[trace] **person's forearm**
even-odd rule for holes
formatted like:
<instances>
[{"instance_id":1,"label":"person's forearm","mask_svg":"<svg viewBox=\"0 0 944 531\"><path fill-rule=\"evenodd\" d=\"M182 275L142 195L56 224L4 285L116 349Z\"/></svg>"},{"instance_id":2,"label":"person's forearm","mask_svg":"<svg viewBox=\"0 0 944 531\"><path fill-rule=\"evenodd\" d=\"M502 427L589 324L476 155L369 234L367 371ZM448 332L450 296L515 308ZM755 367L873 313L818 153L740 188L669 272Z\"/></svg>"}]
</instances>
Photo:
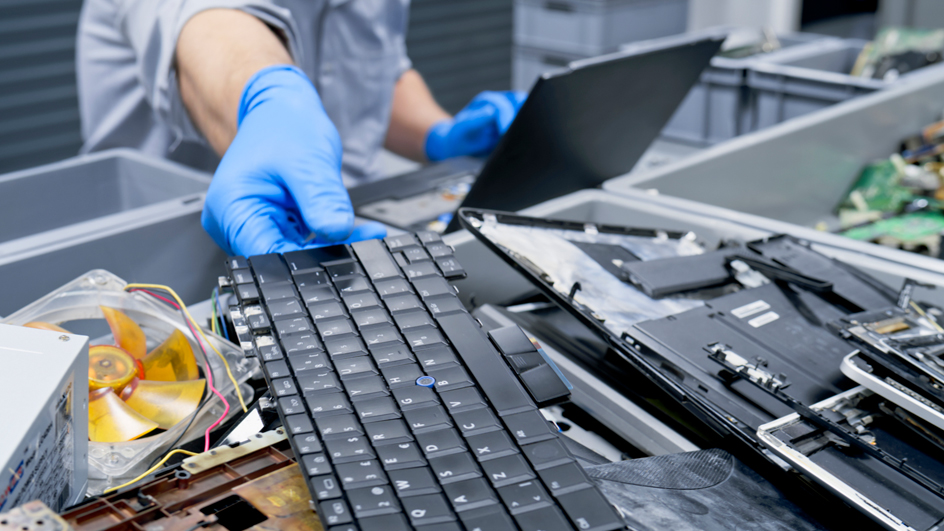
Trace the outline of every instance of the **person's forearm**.
<instances>
[{"instance_id":1,"label":"person's forearm","mask_svg":"<svg viewBox=\"0 0 944 531\"><path fill-rule=\"evenodd\" d=\"M427 133L433 124L452 117L438 105L419 73L414 70L409 70L402 75L395 87L393 96L391 118L384 146L393 152L416 161L426 161L425 142Z\"/></svg>"},{"instance_id":2,"label":"person's forearm","mask_svg":"<svg viewBox=\"0 0 944 531\"><path fill-rule=\"evenodd\" d=\"M242 11L227 9L212 9L197 14L185 24L178 39L176 54L176 66L182 100L195 126L202 132L216 152L222 156L235 136L240 98L245 85L252 75L269 65L292 64L291 56L276 34L260 20Z\"/></svg>"}]
</instances>

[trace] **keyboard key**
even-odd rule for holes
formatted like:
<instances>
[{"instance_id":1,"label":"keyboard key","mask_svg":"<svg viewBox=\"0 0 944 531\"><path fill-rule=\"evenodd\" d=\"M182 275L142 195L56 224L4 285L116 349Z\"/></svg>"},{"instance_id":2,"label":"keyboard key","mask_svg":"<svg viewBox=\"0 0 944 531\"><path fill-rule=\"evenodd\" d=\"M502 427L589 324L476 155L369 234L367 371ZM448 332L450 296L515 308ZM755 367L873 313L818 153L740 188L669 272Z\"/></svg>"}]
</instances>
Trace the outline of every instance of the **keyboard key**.
<instances>
[{"instance_id":1,"label":"keyboard key","mask_svg":"<svg viewBox=\"0 0 944 531\"><path fill-rule=\"evenodd\" d=\"M510 437L503 431L491 431L493 432L484 433L467 437L467 442L473 455L480 461L484 461L518 453L517 447L512 441Z\"/></svg>"},{"instance_id":2,"label":"keyboard key","mask_svg":"<svg viewBox=\"0 0 944 531\"><path fill-rule=\"evenodd\" d=\"M440 392L440 398L448 411L454 414L458 412L487 407L485 400L477 390L473 387L467 388Z\"/></svg>"},{"instance_id":3,"label":"keyboard key","mask_svg":"<svg viewBox=\"0 0 944 531\"><path fill-rule=\"evenodd\" d=\"M358 519L362 529L367 530L400 531L413 531L403 514L392 514L380 516Z\"/></svg>"},{"instance_id":4,"label":"keyboard key","mask_svg":"<svg viewBox=\"0 0 944 531\"><path fill-rule=\"evenodd\" d=\"M262 284L261 290L263 299L267 301L270 305L274 301L289 298L296 298L296 292L293 284L289 282L272 282L268 283Z\"/></svg>"},{"instance_id":5,"label":"keyboard key","mask_svg":"<svg viewBox=\"0 0 944 531\"><path fill-rule=\"evenodd\" d=\"M531 510L550 506L553 502L539 481L534 480L503 487L497 489L505 505L513 515Z\"/></svg>"},{"instance_id":6,"label":"keyboard key","mask_svg":"<svg viewBox=\"0 0 944 531\"><path fill-rule=\"evenodd\" d=\"M282 379L271 380L270 390L274 392L276 396L281 397L298 394L298 392L294 382L291 378L282 378Z\"/></svg>"},{"instance_id":7,"label":"keyboard key","mask_svg":"<svg viewBox=\"0 0 944 531\"><path fill-rule=\"evenodd\" d=\"M412 294L404 294L388 298L385 301L390 311L396 314L397 312L423 308L422 304L416 296Z\"/></svg>"},{"instance_id":8,"label":"keyboard key","mask_svg":"<svg viewBox=\"0 0 944 531\"><path fill-rule=\"evenodd\" d=\"M390 444L396 444L406 442L413 441L413 438L405 423L401 420L392 420L366 424L365 429L369 438L375 446Z\"/></svg>"},{"instance_id":9,"label":"keyboard key","mask_svg":"<svg viewBox=\"0 0 944 531\"><path fill-rule=\"evenodd\" d=\"M348 396L355 402L372 399L377 397L388 396L389 392L383 380L378 376L365 376L345 381L345 386Z\"/></svg>"},{"instance_id":10,"label":"keyboard key","mask_svg":"<svg viewBox=\"0 0 944 531\"><path fill-rule=\"evenodd\" d=\"M402 278L395 278L379 281L375 281L374 286L378 294L383 298L384 298L405 293L412 293L413 290L408 281Z\"/></svg>"},{"instance_id":11,"label":"keyboard key","mask_svg":"<svg viewBox=\"0 0 944 531\"><path fill-rule=\"evenodd\" d=\"M248 261L260 285L265 283L286 282L291 280L291 276L287 267L279 254L268 254L250 257Z\"/></svg>"},{"instance_id":12,"label":"keyboard key","mask_svg":"<svg viewBox=\"0 0 944 531\"><path fill-rule=\"evenodd\" d=\"M294 279L296 286L303 288L326 287L331 285L331 283L326 272L320 269L308 272L295 274Z\"/></svg>"},{"instance_id":13,"label":"keyboard key","mask_svg":"<svg viewBox=\"0 0 944 531\"><path fill-rule=\"evenodd\" d=\"M364 435L362 428L355 415L351 414L338 415L318 417L314 420L323 439L335 438L333 439Z\"/></svg>"},{"instance_id":14,"label":"keyboard key","mask_svg":"<svg viewBox=\"0 0 944 531\"><path fill-rule=\"evenodd\" d=\"M419 349L435 346L442 346L447 344L441 333L435 329L414 329L403 331L406 341L415 352Z\"/></svg>"},{"instance_id":15,"label":"keyboard key","mask_svg":"<svg viewBox=\"0 0 944 531\"><path fill-rule=\"evenodd\" d=\"M352 335L356 335L356 330L352 321L349 319L337 319L326 321L322 320L316 321L316 327L320 335L322 340L330 339Z\"/></svg>"},{"instance_id":16,"label":"keyboard key","mask_svg":"<svg viewBox=\"0 0 944 531\"><path fill-rule=\"evenodd\" d=\"M283 317L294 316L304 314L304 309L301 302L297 299L293 298L288 298L270 302L267 305L269 312L274 320Z\"/></svg>"},{"instance_id":17,"label":"keyboard key","mask_svg":"<svg viewBox=\"0 0 944 531\"><path fill-rule=\"evenodd\" d=\"M413 328L435 328L436 326L429 314L424 311L420 311L416 312L401 312L396 315L395 318L397 326L400 330L405 330Z\"/></svg>"},{"instance_id":18,"label":"keyboard key","mask_svg":"<svg viewBox=\"0 0 944 531\"><path fill-rule=\"evenodd\" d=\"M291 272L297 276L303 272L314 269L320 269L323 254L316 253L321 249L306 250L294 251L286 253L283 256Z\"/></svg>"},{"instance_id":19,"label":"keyboard key","mask_svg":"<svg viewBox=\"0 0 944 531\"><path fill-rule=\"evenodd\" d=\"M376 453L385 470L396 470L421 466L425 466L426 462L417 445L415 442L401 442L403 443L383 445L376 447Z\"/></svg>"},{"instance_id":20,"label":"keyboard key","mask_svg":"<svg viewBox=\"0 0 944 531\"><path fill-rule=\"evenodd\" d=\"M383 239L390 251L397 251L403 248L413 246L418 246L419 244L414 236L410 234L401 234L403 235L389 236Z\"/></svg>"},{"instance_id":21,"label":"keyboard key","mask_svg":"<svg viewBox=\"0 0 944 531\"><path fill-rule=\"evenodd\" d=\"M254 285L254 280L250 271L248 268L234 268L231 272L231 277L237 285Z\"/></svg>"},{"instance_id":22,"label":"keyboard key","mask_svg":"<svg viewBox=\"0 0 944 531\"><path fill-rule=\"evenodd\" d=\"M404 341L395 327L389 326L383 326L371 327L361 332L363 339L370 348L392 342L401 343Z\"/></svg>"},{"instance_id":23,"label":"keyboard key","mask_svg":"<svg viewBox=\"0 0 944 531\"><path fill-rule=\"evenodd\" d=\"M339 302L335 300L323 302L308 305L309 313L315 321L324 320L345 316L346 312Z\"/></svg>"},{"instance_id":24,"label":"keyboard key","mask_svg":"<svg viewBox=\"0 0 944 531\"><path fill-rule=\"evenodd\" d=\"M353 413L353 409L344 394L339 392L325 393L305 396L305 400L313 417L317 418L332 415Z\"/></svg>"},{"instance_id":25,"label":"keyboard key","mask_svg":"<svg viewBox=\"0 0 944 531\"><path fill-rule=\"evenodd\" d=\"M340 382L335 374L331 372L327 372L317 373L313 372L311 373L303 373L297 376L298 384L304 395L337 391L341 391L341 386Z\"/></svg>"},{"instance_id":26,"label":"keyboard key","mask_svg":"<svg viewBox=\"0 0 944 531\"><path fill-rule=\"evenodd\" d=\"M302 332L304 333L292 334L283 336L280 341L283 348L290 357L294 353L316 350L320 351L323 350L322 343L314 333Z\"/></svg>"},{"instance_id":27,"label":"keyboard key","mask_svg":"<svg viewBox=\"0 0 944 531\"><path fill-rule=\"evenodd\" d=\"M346 305L351 312L361 308L368 308L380 306L380 302L377 296L372 292L357 292L359 293L344 294L342 297Z\"/></svg>"},{"instance_id":28,"label":"keyboard key","mask_svg":"<svg viewBox=\"0 0 944 531\"><path fill-rule=\"evenodd\" d=\"M438 243L433 243L426 246L426 248L429 253L434 259L444 257L451 256L455 253L452 248L444 243L440 242Z\"/></svg>"},{"instance_id":29,"label":"keyboard key","mask_svg":"<svg viewBox=\"0 0 944 531\"><path fill-rule=\"evenodd\" d=\"M411 280L428 276L439 276L439 271L435 263L428 261L422 261L411 263L403 267L403 269L406 274Z\"/></svg>"},{"instance_id":30,"label":"keyboard key","mask_svg":"<svg viewBox=\"0 0 944 531\"><path fill-rule=\"evenodd\" d=\"M556 438L556 431L552 429L551 425L538 410L534 410L506 416L503 419L506 425L518 444L522 445L543 440Z\"/></svg>"},{"instance_id":31,"label":"keyboard key","mask_svg":"<svg viewBox=\"0 0 944 531\"><path fill-rule=\"evenodd\" d=\"M245 315L249 328L255 333L265 333L269 332L271 328L271 324L267 315L258 307L249 307L245 309Z\"/></svg>"},{"instance_id":32,"label":"keyboard key","mask_svg":"<svg viewBox=\"0 0 944 531\"><path fill-rule=\"evenodd\" d=\"M326 286L318 286L316 287L300 287L299 290L301 296L306 305L311 305L320 302L325 302L334 300L338 300L338 295L332 287Z\"/></svg>"},{"instance_id":33,"label":"keyboard key","mask_svg":"<svg viewBox=\"0 0 944 531\"><path fill-rule=\"evenodd\" d=\"M335 286L341 294L351 293L365 291L371 291L371 285L368 279L362 276L354 276L348 278L336 280L335 282Z\"/></svg>"},{"instance_id":34,"label":"keyboard key","mask_svg":"<svg viewBox=\"0 0 944 531\"><path fill-rule=\"evenodd\" d=\"M416 433L415 435L417 442L427 458L437 457L466 451L466 444L455 429L448 428L427 432Z\"/></svg>"},{"instance_id":35,"label":"keyboard key","mask_svg":"<svg viewBox=\"0 0 944 531\"><path fill-rule=\"evenodd\" d=\"M381 241L373 239L357 242L352 245L352 249L363 265L369 278L376 280L400 276L400 271L390 254Z\"/></svg>"},{"instance_id":36,"label":"keyboard key","mask_svg":"<svg viewBox=\"0 0 944 531\"><path fill-rule=\"evenodd\" d=\"M309 480L317 499L321 501L328 499L340 498L342 494L338 480L332 475L323 475L318 477L314 477Z\"/></svg>"},{"instance_id":37,"label":"keyboard key","mask_svg":"<svg viewBox=\"0 0 944 531\"><path fill-rule=\"evenodd\" d=\"M312 264L323 265L327 262L353 258L353 256L345 245L339 244L329 246L290 252L285 254L285 259L289 264L291 268L291 263L297 263L301 266L311 266Z\"/></svg>"},{"instance_id":38,"label":"keyboard key","mask_svg":"<svg viewBox=\"0 0 944 531\"><path fill-rule=\"evenodd\" d=\"M429 405L440 404L439 400L433 390L419 385L405 386L396 388L391 391L397 403L401 410L415 409Z\"/></svg>"},{"instance_id":39,"label":"keyboard key","mask_svg":"<svg viewBox=\"0 0 944 531\"><path fill-rule=\"evenodd\" d=\"M294 353L287 358L292 369L298 376L307 371L321 371L332 368L328 362L328 357L326 353L319 351L310 351L308 352Z\"/></svg>"},{"instance_id":40,"label":"keyboard key","mask_svg":"<svg viewBox=\"0 0 944 531\"><path fill-rule=\"evenodd\" d=\"M431 494L440 492L440 486L428 468L418 468L395 470L389 471L389 478L393 486L397 493L401 498Z\"/></svg>"},{"instance_id":41,"label":"keyboard key","mask_svg":"<svg viewBox=\"0 0 944 531\"><path fill-rule=\"evenodd\" d=\"M381 366L380 369L387 384L392 389L401 386L407 386L416 385L415 380L423 374L415 363L390 366Z\"/></svg>"},{"instance_id":42,"label":"keyboard key","mask_svg":"<svg viewBox=\"0 0 944 531\"><path fill-rule=\"evenodd\" d=\"M298 414L296 415L289 415L285 417L285 423L287 430L290 434L297 435L312 432L313 428L311 421L307 414Z\"/></svg>"},{"instance_id":43,"label":"keyboard key","mask_svg":"<svg viewBox=\"0 0 944 531\"><path fill-rule=\"evenodd\" d=\"M546 507L515 515L514 518L522 531L572 531L573 528L561 511L556 507Z\"/></svg>"},{"instance_id":44,"label":"keyboard key","mask_svg":"<svg viewBox=\"0 0 944 531\"><path fill-rule=\"evenodd\" d=\"M431 369L437 369L441 367L455 366L459 364L458 360L452 349L447 346L439 346L421 350L416 353L417 360L424 368Z\"/></svg>"},{"instance_id":45,"label":"keyboard key","mask_svg":"<svg viewBox=\"0 0 944 531\"><path fill-rule=\"evenodd\" d=\"M423 300L442 295L455 295L455 289L442 278L437 276L418 279L413 282L417 292Z\"/></svg>"},{"instance_id":46,"label":"keyboard key","mask_svg":"<svg viewBox=\"0 0 944 531\"><path fill-rule=\"evenodd\" d=\"M442 392L475 385L465 369L459 366L455 366L440 368L435 366L426 370L427 374L436 379L435 387L437 391Z\"/></svg>"},{"instance_id":47,"label":"keyboard key","mask_svg":"<svg viewBox=\"0 0 944 531\"><path fill-rule=\"evenodd\" d=\"M301 461L302 466L307 472L309 476L316 476L330 473L332 470L331 466L327 458L322 454L310 454L306 455L303 455Z\"/></svg>"},{"instance_id":48,"label":"keyboard key","mask_svg":"<svg viewBox=\"0 0 944 531\"><path fill-rule=\"evenodd\" d=\"M416 233L416 235L420 241L424 244L428 244L441 241L441 237L439 233L432 231L421 231Z\"/></svg>"},{"instance_id":49,"label":"keyboard key","mask_svg":"<svg viewBox=\"0 0 944 531\"><path fill-rule=\"evenodd\" d=\"M441 257L435 258L435 262L439 267L446 279L456 279L465 277L466 273L462 267L453 256L445 256Z\"/></svg>"},{"instance_id":50,"label":"keyboard key","mask_svg":"<svg viewBox=\"0 0 944 531\"><path fill-rule=\"evenodd\" d=\"M430 495L415 496L401 499L404 510L412 525L417 526L454 521L455 517L449 505L441 494L428 494Z\"/></svg>"},{"instance_id":51,"label":"keyboard key","mask_svg":"<svg viewBox=\"0 0 944 531\"><path fill-rule=\"evenodd\" d=\"M564 493L586 488L589 484L589 481L581 467L575 461L567 464L539 470L537 472L546 487L550 490L552 495L557 496Z\"/></svg>"},{"instance_id":52,"label":"keyboard key","mask_svg":"<svg viewBox=\"0 0 944 531\"><path fill-rule=\"evenodd\" d=\"M330 439L325 441L327 453L331 458L332 462L336 464L362 460L371 459L375 457L373 449L366 436L352 436L339 439Z\"/></svg>"},{"instance_id":53,"label":"keyboard key","mask_svg":"<svg viewBox=\"0 0 944 531\"><path fill-rule=\"evenodd\" d=\"M242 256L232 256L225 259L226 266L231 270L236 269L244 269L249 267L246 258Z\"/></svg>"},{"instance_id":54,"label":"keyboard key","mask_svg":"<svg viewBox=\"0 0 944 531\"><path fill-rule=\"evenodd\" d=\"M481 508L460 512L460 518L465 527L466 531L518 531L511 518L501 505L497 504Z\"/></svg>"},{"instance_id":55,"label":"keyboard key","mask_svg":"<svg viewBox=\"0 0 944 531\"><path fill-rule=\"evenodd\" d=\"M312 326L309 320L304 317L296 317L292 318L275 320L275 328L280 337L286 335L296 333L308 332L312 331Z\"/></svg>"},{"instance_id":56,"label":"keyboard key","mask_svg":"<svg viewBox=\"0 0 944 531\"><path fill-rule=\"evenodd\" d=\"M339 498L318 503L318 516L322 523L331 526L351 523L353 519L349 509L344 500Z\"/></svg>"},{"instance_id":57,"label":"keyboard key","mask_svg":"<svg viewBox=\"0 0 944 531\"><path fill-rule=\"evenodd\" d=\"M415 357L406 344L392 343L373 347L369 349L371 355L378 367L383 368L389 366L401 365L407 363L415 363Z\"/></svg>"},{"instance_id":58,"label":"keyboard key","mask_svg":"<svg viewBox=\"0 0 944 531\"><path fill-rule=\"evenodd\" d=\"M283 397L278 399L280 408L285 415L293 415L306 413L304 404L298 395L294 395L292 396Z\"/></svg>"},{"instance_id":59,"label":"keyboard key","mask_svg":"<svg viewBox=\"0 0 944 531\"><path fill-rule=\"evenodd\" d=\"M534 468L538 470L572 462L573 459L560 440L557 438L523 446L522 451Z\"/></svg>"},{"instance_id":60,"label":"keyboard key","mask_svg":"<svg viewBox=\"0 0 944 531\"><path fill-rule=\"evenodd\" d=\"M490 409L478 409L469 411L456 413L454 419L458 428L466 438L475 435L502 429L501 424Z\"/></svg>"},{"instance_id":61,"label":"keyboard key","mask_svg":"<svg viewBox=\"0 0 944 531\"><path fill-rule=\"evenodd\" d=\"M264 366L266 372L271 379L291 376L287 363L283 360L274 361L265 363Z\"/></svg>"},{"instance_id":62,"label":"keyboard key","mask_svg":"<svg viewBox=\"0 0 944 531\"><path fill-rule=\"evenodd\" d=\"M392 488L388 485L349 490L347 494L351 507L357 519L367 517L388 514L399 513L400 509L400 504Z\"/></svg>"},{"instance_id":63,"label":"keyboard key","mask_svg":"<svg viewBox=\"0 0 944 531\"><path fill-rule=\"evenodd\" d=\"M339 464L336 468L343 489L347 491L358 488L377 486L387 484L386 476L379 462L375 459L371 459L352 463Z\"/></svg>"},{"instance_id":64,"label":"keyboard key","mask_svg":"<svg viewBox=\"0 0 944 531\"><path fill-rule=\"evenodd\" d=\"M348 336L326 340L324 344L327 351L332 360L342 359L367 355L368 351L362 340L358 337L348 335Z\"/></svg>"},{"instance_id":65,"label":"keyboard key","mask_svg":"<svg viewBox=\"0 0 944 531\"><path fill-rule=\"evenodd\" d=\"M377 371L374 367L369 357L365 355L351 358L347 358L335 360L335 369L342 381L364 376L377 375Z\"/></svg>"},{"instance_id":66,"label":"keyboard key","mask_svg":"<svg viewBox=\"0 0 944 531\"><path fill-rule=\"evenodd\" d=\"M429 254L422 248L418 246L406 248L401 251L409 263L415 263L421 261L429 261L430 259Z\"/></svg>"},{"instance_id":67,"label":"keyboard key","mask_svg":"<svg viewBox=\"0 0 944 531\"><path fill-rule=\"evenodd\" d=\"M319 439L314 433L308 433L306 434L296 435L294 438L295 445L300 455L304 455L314 453L321 452L323 449Z\"/></svg>"},{"instance_id":68,"label":"keyboard key","mask_svg":"<svg viewBox=\"0 0 944 531\"><path fill-rule=\"evenodd\" d=\"M535 479L535 475L523 457L519 455L512 455L482 462L482 467L489 479L496 488Z\"/></svg>"},{"instance_id":69,"label":"keyboard key","mask_svg":"<svg viewBox=\"0 0 944 531\"><path fill-rule=\"evenodd\" d=\"M481 478L476 478L443 485L443 489L446 496L452 504L454 509L458 512L474 509L495 504L498 502L498 497L487 481Z\"/></svg>"},{"instance_id":70,"label":"keyboard key","mask_svg":"<svg viewBox=\"0 0 944 531\"><path fill-rule=\"evenodd\" d=\"M330 277L336 281L339 279L354 275L364 275L364 271L360 265L353 260L344 260L323 264Z\"/></svg>"},{"instance_id":71,"label":"keyboard key","mask_svg":"<svg viewBox=\"0 0 944 531\"><path fill-rule=\"evenodd\" d=\"M452 427L452 420L441 406L432 406L423 408L403 411L404 417L413 432L418 433L424 431L431 431L448 427Z\"/></svg>"},{"instance_id":72,"label":"keyboard key","mask_svg":"<svg viewBox=\"0 0 944 531\"><path fill-rule=\"evenodd\" d=\"M272 345L259 346L257 342L257 352L259 357L264 361L271 361L283 359L282 349L277 345L272 344Z\"/></svg>"},{"instance_id":73,"label":"keyboard key","mask_svg":"<svg viewBox=\"0 0 944 531\"><path fill-rule=\"evenodd\" d=\"M453 313L460 312L465 312L465 308L459 299L455 295L452 294L428 299L425 300L426 304L430 311L436 318Z\"/></svg>"},{"instance_id":74,"label":"keyboard key","mask_svg":"<svg viewBox=\"0 0 944 531\"><path fill-rule=\"evenodd\" d=\"M351 316L357 326L362 329L367 326L385 324L392 324L390 317L384 309L379 307L373 307L373 308L357 311L352 313Z\"/></svg>"},{"instance_id":75,"label":"keyboard key","mask_svg":"<svg viewBox=\"0 0 944 531\"><path fill-rule=\"evenodd\" d=\"M363 423L367 423L395 419L400 418L401 416L394 400L388 397L380 397L354 402L355 412Z\"/></svg>"},{"instance_id":76,"label":"keyboard key","mask_svg":"<svg viewBox=\"0 0 944 531\"><path fill-rule=\"evenodd\" d=\"M241 304L253 303L259 300L259 294L258 290L250 277L248 277L248 270L246 273L249 283L237 283L235 290L237 296Z\"/></svg>"},{"instance_id":77,"label":"keyboard key","mask_svg":"<svg viewBox=\"0 0 944 531\"><path fill-rule=\"evenodd\" d=\"M557 496L558 501L571 521L575 523L578 529L590 531L610 531L623 528L625 525L613 507L597 489L588 488Z\"/></svg>"}]
</instances>

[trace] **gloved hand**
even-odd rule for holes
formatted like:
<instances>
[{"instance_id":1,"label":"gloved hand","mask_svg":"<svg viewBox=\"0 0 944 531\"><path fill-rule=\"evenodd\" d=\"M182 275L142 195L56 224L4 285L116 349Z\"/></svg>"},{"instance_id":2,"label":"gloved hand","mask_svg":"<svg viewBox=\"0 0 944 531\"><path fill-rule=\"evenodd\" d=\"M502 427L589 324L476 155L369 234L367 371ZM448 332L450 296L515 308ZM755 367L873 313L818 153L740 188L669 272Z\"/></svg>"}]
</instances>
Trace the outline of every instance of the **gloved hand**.
<instances>
[{"instance_id":1,"label":"gloved hand","mask_svg":"<svg viewBox=\"0 0 944 531\"><path fill-rule=\"evenodd\" d=\"M501 92L487 91L479 94L452 119L440 121L431 127L425 142L425 151L428 159L433 162L458 156L484 156L491 152L510 125L527 97L527 93L518 91L505 91Z\"/></svg>"},{"instance_id":2,"label":"gloved hand","mask_svg":"<svg viewBox=\"0 0 944 531\"><path fill-rule=\"evenodd\" d=\"M325 112L316 90L303 72L293 66L279 65L262 69L247 82L240 101L237 134L220 162L208 191L202 217L202 226L227 253L247 256L275 252L284 252L334 243L381 237L386 234L384 227L376 222L355 227L353 210L340 173L342 150L339 134ZM316 238L305 243L311 232Z\"/></svg>"}]
</instances>

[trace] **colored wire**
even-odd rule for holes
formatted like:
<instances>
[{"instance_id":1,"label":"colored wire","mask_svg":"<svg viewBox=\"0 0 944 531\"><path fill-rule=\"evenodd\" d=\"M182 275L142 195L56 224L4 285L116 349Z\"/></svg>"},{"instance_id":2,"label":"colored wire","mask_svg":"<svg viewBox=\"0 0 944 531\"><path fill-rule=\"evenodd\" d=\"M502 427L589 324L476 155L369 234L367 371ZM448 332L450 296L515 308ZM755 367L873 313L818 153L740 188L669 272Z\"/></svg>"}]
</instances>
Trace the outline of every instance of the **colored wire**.
<instances>
[{"instance_id":1,"label":"colored wire","mask_svg":"<svg viewBox=\"0 0 944 531\"><path fill-rule=\"evenodd\" d=\"M248 412L246 405L239 387L238 383L232 373L229 365L226 359L214 345L210 342L192 316L184 303L172 288L163 285L135 283L124 286L126 290L141 289L156 289L164 291L170 294L176 301L190 322L194 323L196 329L203 339L220 358L226 370L228 376L233 385L243 411Z\"/></svg>"},{"instance_id":2,"label":"colored wire","mask_svg":"<svg viewBox=\"0 0 944 531\"><path fill-rule=\"evenodd\" d=\"M219 335L217 328L217 308L216 301L214 297L216 289L211 294L211 318L210 322L211 330L214 334Z\"/></svg>"},{"instance_id":3,"label":"colored wire","mask_svg":"<svg viewBox=\"0 0 944 531\"><path fill-rule=\"evenodd\" d=\"M214 306L217 310L217 317L219 320L219 329L222 330L222 334L218 332L218 335L221 335L226 338L227 341L231 341L228 333L228 329L226 325L223 311L219 296L219 287L215 287L213 294L215 301Z\"/></svg>"},{"instance_id":4,"label":"colored wire","mask_svg":"<svg viewBox=\"0 0 944 531\"><path fill-rule=\"evenodd\" d=\"M212 371L208 362L208 354L205 348L197 336L197 333L191 321L184 319L204 355L205 363L205 371L207 375L207 382L209 390L220 399L224 405L224 412L212 425L208 427L205 433L205 442L204 451L208 451L210 447L210 432L224 420L228 414L230 409L230 405L223 395L214 387ZM144 289L137 288L133 288L128 291L139 291L161 300L171 305L175 308L180 311L181 307L174 302L160 295Z\"/></svg>"},{"instance_id":5,"label":"colored wire","mask_svg":"<svg viewBox=\"0 0 944 531\"><path fill-rule=\"evenodd\" d=\"M176 454L181 453L190 456L200 455L186 450L178 449L172 451L167 454L155 465L141 475L130 481L125 483L105 490L102 494L106 494L124 488L137 482L145 478L158 469L171 457Z\"/></svg>"},{"instance_id":6,"label":"colored wire","mask_svg":"<svg viewBox=\"0 0 944 531\"><path fill-rule=\"evenodd\" d=\"M927 319L938 332L944 332L944 328L941 327L936 321L936 320L927 315L925 311L916 303L914 301L910 301L910 305L915 309L918 314Z\"/></svg>"}]
</instances>

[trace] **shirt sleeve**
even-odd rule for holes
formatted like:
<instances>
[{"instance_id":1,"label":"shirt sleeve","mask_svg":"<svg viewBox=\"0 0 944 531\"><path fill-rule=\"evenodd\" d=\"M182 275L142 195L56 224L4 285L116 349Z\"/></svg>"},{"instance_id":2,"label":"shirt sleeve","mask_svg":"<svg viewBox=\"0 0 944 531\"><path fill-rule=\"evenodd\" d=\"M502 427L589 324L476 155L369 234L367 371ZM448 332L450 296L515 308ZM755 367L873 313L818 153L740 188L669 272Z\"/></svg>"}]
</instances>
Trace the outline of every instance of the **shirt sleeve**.
<instances>
[{"instance_id":1,"label":"shirt sleeve","mask_svg":"<svg viewBox=\"0 0 944 531\"><path fill-rule=\"evenodd\" d=\"M238 9L257 17L282 35L297 63L303 52L298 31L288 10L278 6L272 0L118 0L117 21L118 27L133 49L137 60L138 77L147 99L159 119L167 124L175 135L175 141L189 141L206 143L205 137L194 126L183 104L179 89L174 61L177 41L182 28L190 18L202 11L217 8Z\"/></svg>"}]
</instances>

